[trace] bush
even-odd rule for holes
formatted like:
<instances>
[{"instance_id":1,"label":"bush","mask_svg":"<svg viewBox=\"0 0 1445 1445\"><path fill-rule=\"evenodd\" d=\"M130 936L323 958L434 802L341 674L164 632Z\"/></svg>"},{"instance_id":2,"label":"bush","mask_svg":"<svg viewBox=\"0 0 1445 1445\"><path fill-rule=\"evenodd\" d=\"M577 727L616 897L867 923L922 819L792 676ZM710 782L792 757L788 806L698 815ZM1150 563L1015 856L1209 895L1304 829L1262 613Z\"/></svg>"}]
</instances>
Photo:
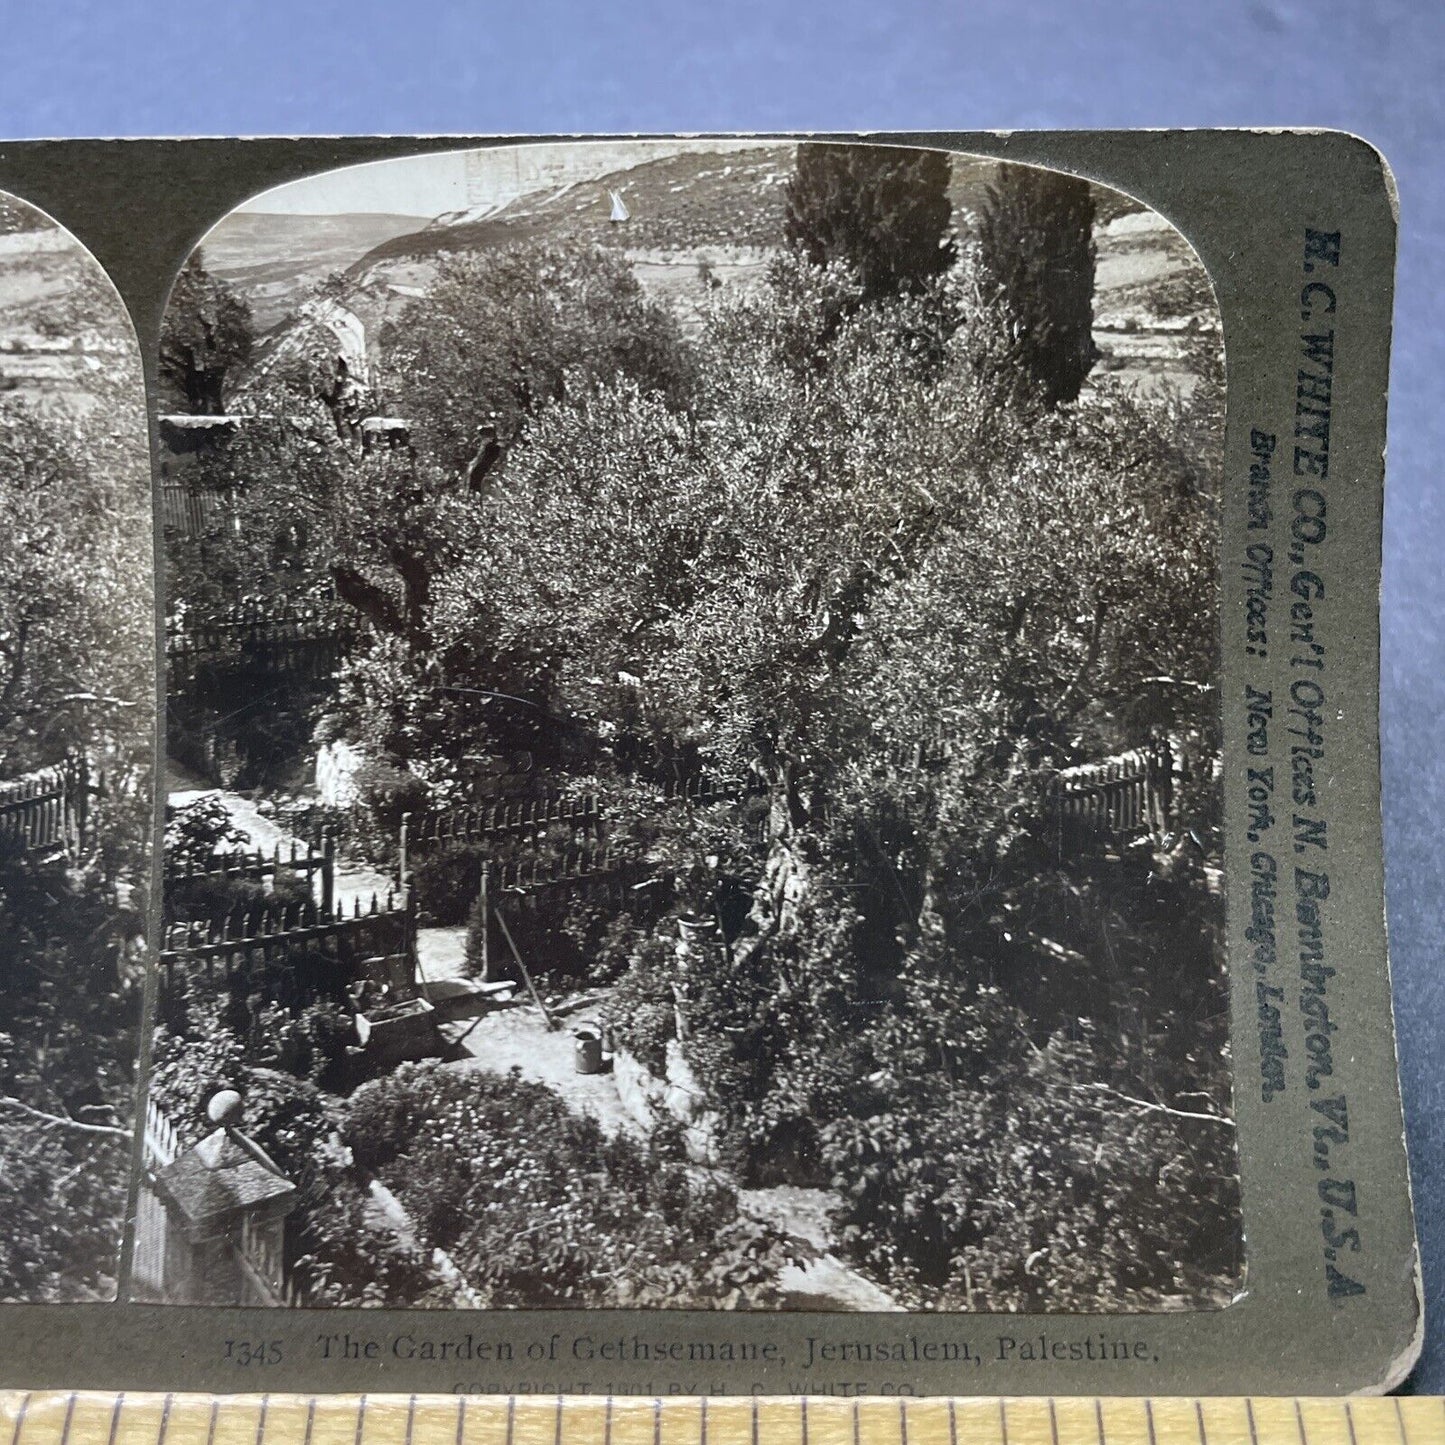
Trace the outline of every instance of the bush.
<instances>
[{"instance_id":1,"label":"bush","mask_svg":"<svg viewBox=\"0 0 1445 1445\"><path fill-rule=\"evenodd\" d=\"M519 1076L456 1072L426 1065L404 1065L393 1076L360 1088L347 1103L344 1131L359 1164L376 1168L405 1205L423 1242L444 1248L489 1307L561 1305L591 1307L662 1305L729 1308L777 1304L777 1272L793 1257L779 1234L740 1215L734 1190L625 1135L606 1137L595 1120L574 1112L552 1092Z\"/></svg>"},{"instance_id":2,"label":"bush","mask_svg":"<svg viewBox=\"0 0 1445 1445\"><path fill-rule=\"evenodd\" d=\"M676 1003L672 986L676 968L673 944L659 931L637 941L626 970L607 1000L602 1016L617 1046L627 1051L652 1073L660 1077L665 1073L667 1044L676 1037ZM668 919L659 929L676 926Z\"/></svg>"},{"instance_id":3,"label":"bush","mask_svg":"<svg viewBox=\"0 0 1445 1445\"><path fill-rule=\"evenodd\" d=\"M844 1200L838 1216L846 1249L901 1299L921 1308L991 1310L1094 1310L1227 1302L1240 1268L1237 1167L1229 1119L1197 1108L1180 1113L1131 1095L1093 1028L1083 1023L1036 1043L1030 1018L993 990L968 986L932 932L907 963L907 1000L871 1032L877 1068L859 1083L849 1107L821 1129L822 1155Z\"/></svg>"},{"instance_id":4,"label":"bush","mask_svg":"<svg viewBox=\"0 0 1445 1445\"><path fill-rule=\"evenodd\" d=\"M374 861L389 861L395 858L401 821L404 814L424 812L429 803L429 789L424 781L395 761L368 755L357 768L354 777L358 813L357 841L363 853Z\"/></svg>"},{"instance_id":5,"label":"bush","mask_svg":"<svg viewBox=\"0 0 1445 1445\"><path fill-rule=\"evenodd\" d=\"M466 923L478 899L482 866L488 855L487 844L450 841L418 855L409 862L411 881L418 910L429 915L435 926L451 927Z\"/></svg>"}]
</instances>

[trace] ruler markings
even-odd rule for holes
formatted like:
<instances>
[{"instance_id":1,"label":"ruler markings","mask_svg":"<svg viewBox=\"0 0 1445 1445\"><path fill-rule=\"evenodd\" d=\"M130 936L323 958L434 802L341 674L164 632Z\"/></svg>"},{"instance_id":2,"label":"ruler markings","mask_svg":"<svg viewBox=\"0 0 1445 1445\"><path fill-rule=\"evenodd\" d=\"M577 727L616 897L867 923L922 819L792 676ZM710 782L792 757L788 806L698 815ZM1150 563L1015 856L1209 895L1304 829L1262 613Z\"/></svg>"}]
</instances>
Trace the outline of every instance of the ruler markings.
<instances>
[{"instance_id":1,"label":"ruler markings","mask_svg":"<svg viewBox=\"0 0 1445 1445\"><path fill-rule=\"evenodd\" d=\"M1200 1398L1118 1399L1043 1397L1008 1399L738 1399L655 1398L636 1401L603 1394L595 1397L507 1397L505 1416L511 1445L627 1445L764 1445L1216 1445L1445 1445L1445 1402L1437 1397L1378 1399ZM393 1399L352 1396L252 1395L222 1399L196 1394L0 1392L0 1417L10 1425L0 1436L9 1445L300 1445L491 1445L502 1438L502 1399L478 1413L465 1398L398 1396ZM960 1411L982 1412L982 1432ZM495 1435L477 1422L495 1422Z\"/></svg>"}]
</instances>

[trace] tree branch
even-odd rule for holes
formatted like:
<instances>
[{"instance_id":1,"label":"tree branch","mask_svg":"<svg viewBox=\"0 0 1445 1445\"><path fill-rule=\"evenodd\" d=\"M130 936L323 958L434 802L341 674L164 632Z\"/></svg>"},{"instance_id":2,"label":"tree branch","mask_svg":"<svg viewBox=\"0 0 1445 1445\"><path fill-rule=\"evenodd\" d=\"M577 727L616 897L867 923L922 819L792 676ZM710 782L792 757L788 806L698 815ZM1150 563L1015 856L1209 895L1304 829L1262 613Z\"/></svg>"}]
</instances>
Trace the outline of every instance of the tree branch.
<instances>
[{"instance_id":1,"label":"tree branch","mask_svg":"<svg viewBox=\"0 0 1445 1445\"><path fill-rule=\"evenodd\" d=\"M131 1131L112 1126L89 1124L63 1116L47 1113L36 1109L8 1096L0 1096L0 1107L11 1109L38 1120L46 1127L61 1127L78 1132L108 1136L130 1141L132 1137Z\"/></svg>"},{"instance_id":2,"label":"tree branch","mask_svg":"<svg viewBox=\"0 0 1445 1445\"><path fill-rule=\"evenodd\" d=\"M1164 1113L1170 1117L1192 1119L1210 1122L1229 1128L1235 1128L1235 1121L1219 1114L1176 1109L1166 1105L1137 1098L1119 1092L1102 1083L1076 1085L1078 1089L1102 1093L1121 1102L1145 1111Z\"/></svg>"}]
</instances>

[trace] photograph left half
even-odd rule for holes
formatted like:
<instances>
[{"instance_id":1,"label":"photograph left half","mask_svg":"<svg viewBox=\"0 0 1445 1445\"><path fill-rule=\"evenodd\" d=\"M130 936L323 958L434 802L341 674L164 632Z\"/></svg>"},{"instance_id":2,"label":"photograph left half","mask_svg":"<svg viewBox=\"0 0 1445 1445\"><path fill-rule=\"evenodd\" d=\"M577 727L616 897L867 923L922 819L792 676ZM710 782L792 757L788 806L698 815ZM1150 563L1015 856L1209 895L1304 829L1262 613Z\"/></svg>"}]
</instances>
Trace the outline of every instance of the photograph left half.
<instances>
[{"instance_id":1,"label":"photograph left half","mask_svg":"<svg viewBox=\"0 0 1445 1445\"><path fill-rule=\"evenodd\" d=\"M153 536L142 364L129 314L100 264L70 233L36 208L0 192L0 1222L0 1302L108 1301L116 1298L129 1183L150 854L154 703Z\"/></svg>"}]
</instances>

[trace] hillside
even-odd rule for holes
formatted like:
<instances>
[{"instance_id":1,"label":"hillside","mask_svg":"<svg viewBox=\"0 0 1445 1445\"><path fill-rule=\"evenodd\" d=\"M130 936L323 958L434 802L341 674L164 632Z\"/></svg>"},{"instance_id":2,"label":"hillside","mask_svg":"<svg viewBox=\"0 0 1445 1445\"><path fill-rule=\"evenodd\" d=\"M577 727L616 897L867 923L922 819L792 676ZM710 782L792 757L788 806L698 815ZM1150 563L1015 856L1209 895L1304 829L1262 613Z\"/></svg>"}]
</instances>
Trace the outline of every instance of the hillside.
<instances>
[{"instance_id":1,"label":"hillside","mask_svg":"<svg viewBox=\"0 0 1445 1445\"><path fill-rule=\"evenodd\" d=\"M211 272L239 289L250 301L258 332L264 333L288 315L306 294L333 272L344 271L369 251L396 236L418 231L429 223L426 217L377 213L314 215L239 211L231 213L210 232L201 245L204 263Z\"/></svg>"},{"instance_id":2,"label":"hillside","mask_svg":"<svg viewBox=\"0 0 1445 1445\"><path fill-rule=\"evenodd\" d=\"M0 217L0 391L14 393L43 410L79 417L109 398L108 382L115 379L129 386L139 386L139 356L125 310L95 259L66 232L25 207L27 215Z\"/></svg>"},{"instance_id":3,"label":"hillside","mask_svg":"<svg viewBox=\"0 0 1445 1445\"><path fill-rule=\"evenodd\" d=\"M794 165L794 145L761 143L710 150L689 148L578 180L575 167L523 180L533 188L441 215L429 222L393 215L288 216L248 214L223 221L206 244L207 264L249 296L263 331L299 308L318 282L345 261L349 307L360 320L373 347L383 324L399 315L409 299L425 292L444 258L531 241L621 248L646 292L672 309L690 333L713 284L748 290L761 285L769 260L783 244L785 187ZM1202 315L1207 288L1202 289L1189 246L1163 218L1116 192L1096 187L1098 266L1096 307L1104 369L1155 385L1160 377L1185 380L1179 334ZM966 239L973 232L997 166L984 158L954 156L950 188L957 231ZM614 223L612 195L620 196L629 218Z\"/></svg>"}]
</instances>

